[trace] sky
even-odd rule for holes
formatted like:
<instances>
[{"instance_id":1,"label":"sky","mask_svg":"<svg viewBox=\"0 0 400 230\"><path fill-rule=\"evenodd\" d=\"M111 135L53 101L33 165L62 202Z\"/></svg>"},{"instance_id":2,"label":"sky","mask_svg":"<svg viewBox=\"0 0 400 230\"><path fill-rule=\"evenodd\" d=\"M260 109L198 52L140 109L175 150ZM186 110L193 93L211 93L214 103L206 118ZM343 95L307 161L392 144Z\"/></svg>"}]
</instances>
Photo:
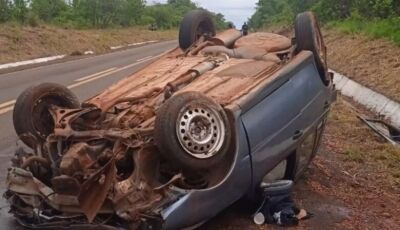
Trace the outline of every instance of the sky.
<instances>
[{"instance_id":1,"label":"sky","mask_svg":"<svg viewBox=\"0 0 400 230\"><path fill-rule=\"evenodd\" d=\"M216 13L222 13L228 21L232 21L237 27L241 27L241 26L255 11L256 4L259 0L191 0L196 3L200 6ZM166 0L160 0L156 2L166 2Z\"/></svg>"}]
</instances>

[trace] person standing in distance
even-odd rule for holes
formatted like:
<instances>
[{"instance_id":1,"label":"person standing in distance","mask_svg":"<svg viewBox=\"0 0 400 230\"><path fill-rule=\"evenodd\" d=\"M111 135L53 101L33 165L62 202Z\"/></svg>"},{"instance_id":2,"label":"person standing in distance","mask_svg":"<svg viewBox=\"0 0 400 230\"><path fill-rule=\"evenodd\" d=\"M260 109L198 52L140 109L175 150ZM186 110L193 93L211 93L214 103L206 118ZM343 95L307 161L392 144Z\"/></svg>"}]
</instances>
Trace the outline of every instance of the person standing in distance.
<instances>
[{"instance_id":1,"label":"person standing in distance","mask_svg":"<svg viewBox=\"0 0 400 230\"><path fill-rule=\"evenodd\" d=\"M246 22L245 22L242 27L242 32L243 36L247 36L248 34L249 27L248 26Z\"/></svg>"}]
</instances>

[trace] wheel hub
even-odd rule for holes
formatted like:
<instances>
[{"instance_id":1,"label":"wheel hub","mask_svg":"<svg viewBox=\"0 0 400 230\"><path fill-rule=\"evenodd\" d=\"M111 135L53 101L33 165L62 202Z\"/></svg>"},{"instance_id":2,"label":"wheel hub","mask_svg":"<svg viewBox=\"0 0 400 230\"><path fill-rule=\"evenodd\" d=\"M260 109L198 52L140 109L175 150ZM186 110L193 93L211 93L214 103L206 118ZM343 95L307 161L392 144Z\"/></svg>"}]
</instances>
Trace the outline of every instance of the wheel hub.
<instances>
[{"instance_id":1,"label":"wheel hub","mask_svg":"<svg viewBox=\"0 0 400 230\"><path fill-rule=\"evenodd\" d=\"M206 159L215 156L221 148L224 141L225 126L219 113L215 110L205 105L197 105L194 107L187 107L182 110L178 119L176 128L178 140L185 151L192 156L199 159Z\"/></svg>"}]
</instances>

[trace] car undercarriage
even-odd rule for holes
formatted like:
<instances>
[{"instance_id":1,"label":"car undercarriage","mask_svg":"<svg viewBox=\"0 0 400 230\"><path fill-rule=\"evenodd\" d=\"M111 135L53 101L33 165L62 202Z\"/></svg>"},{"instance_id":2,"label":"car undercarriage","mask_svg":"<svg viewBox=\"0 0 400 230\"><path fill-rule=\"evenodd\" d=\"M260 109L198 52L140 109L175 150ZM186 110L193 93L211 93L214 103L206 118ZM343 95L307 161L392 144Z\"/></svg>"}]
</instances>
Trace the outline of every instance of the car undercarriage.
<instances>
[{"instance_id":1,"label":"car undercarriage","mask_svg":"<svg viewBox=\"0 0 400 230\"><path fill-rule=\"evenodd\" d=\"M27 146L17 150L7 177L7 191L4 195L11 205L11 212L24 227L42 229L51 228L91 229L159 229L163 227L164 214L190 192L211 189L225 179L236 162L235 150L238 146L235 136L235 114L230 109L254 94L258 86L273 82L282 68L296 64L297 53L290 39L279 35L266 33L255 33L245 37L238 30L230 29L214 36L203 34L187 49L178 48L168 52L142 70L110 87L98 95L81 104L67 88L50 83L29 89L19 97L14 112L14 125L21 141ZM24 111L30 111L28 120ZM26 98L37 98L33 102Z\"/></svg>"}]
</instances>

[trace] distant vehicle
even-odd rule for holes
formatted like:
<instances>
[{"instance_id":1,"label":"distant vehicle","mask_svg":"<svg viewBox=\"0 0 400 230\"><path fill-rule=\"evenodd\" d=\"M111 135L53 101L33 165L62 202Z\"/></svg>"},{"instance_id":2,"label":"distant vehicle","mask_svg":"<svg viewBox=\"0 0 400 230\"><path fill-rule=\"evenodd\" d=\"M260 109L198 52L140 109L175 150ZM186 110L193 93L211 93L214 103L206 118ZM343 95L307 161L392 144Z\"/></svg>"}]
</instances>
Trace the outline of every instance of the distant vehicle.
<instances>
[{"instance_id":1,"label":"distant vehicle","mask_svg":"<svg viewBox=\"0 0 400 230\"><path fill-rule=\"evenodd\" d=\"M336 96L331 74L327 73L326 51L317 21L310 12L298 14L295 25L295 42L281 35L266 33L253 33L243 38L240 31L232 29L217 34L211 17L204 11L196 10L187 14L181 24L179 35L179 47L166 53L143 69L110 87L87 101L80 103L75 95L64 86L48 83L31 87L22 93L17 100L13 114L14 126L20 140L30 147L29 151L18 150L8 172L6 197L11 205L10 211L22 226L40 229L56 228L129 229L180 229L200 224L208 220L245 195L254 197L261 182L278 165L283 166L281 178L296 180L307 167L317 152L331 105Z\"/></svg>"}]
</instances>

